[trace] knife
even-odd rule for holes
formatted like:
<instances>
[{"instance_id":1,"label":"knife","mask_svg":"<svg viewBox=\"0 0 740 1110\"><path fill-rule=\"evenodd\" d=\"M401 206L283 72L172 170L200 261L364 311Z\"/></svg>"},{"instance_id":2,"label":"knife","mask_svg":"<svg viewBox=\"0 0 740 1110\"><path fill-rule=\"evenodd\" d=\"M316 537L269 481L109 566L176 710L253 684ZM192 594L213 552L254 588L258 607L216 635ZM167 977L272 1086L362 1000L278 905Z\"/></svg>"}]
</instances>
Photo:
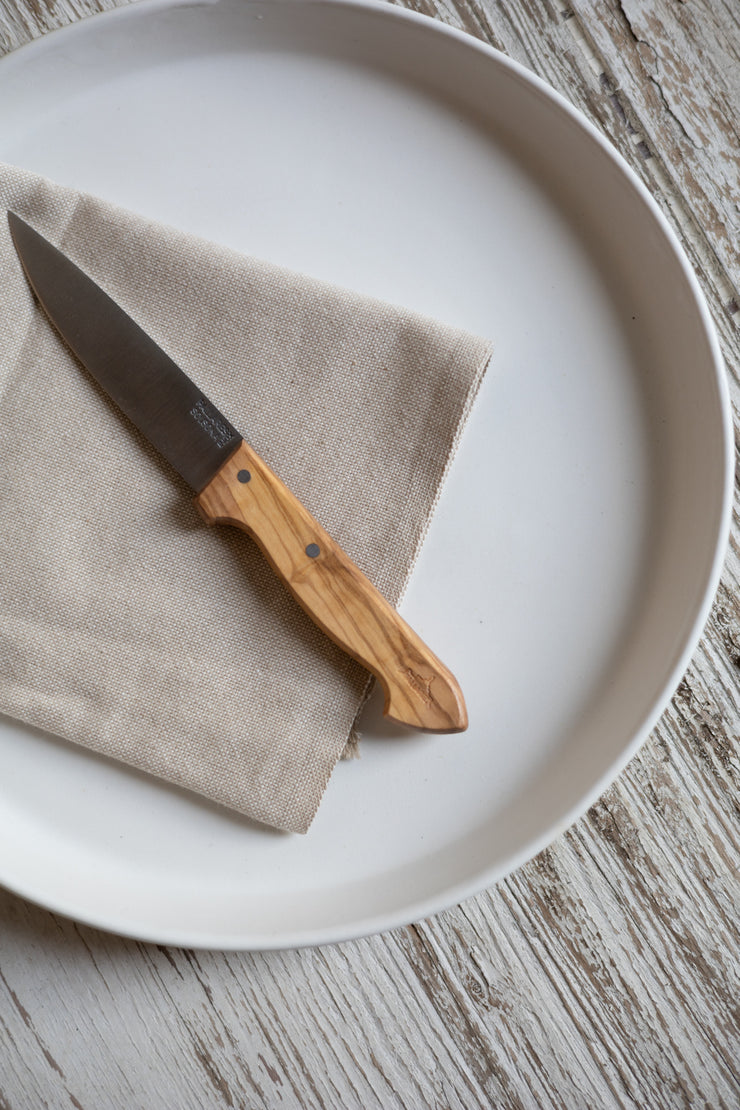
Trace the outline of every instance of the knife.
<instances>
[{"instance_id":1,"label":"knife","mask_svg":"<svg viewBox=\"0 0 740 1110\"><path fill-rule=\"evenodd\" d=\"M395 722L430 732L462 732L468 725L464 698L456 679L188 376L89 276L18 216L8 211L8 222L13 242L32 290L62 339L121 410L196 492L195 504L207 524L227 523L244 530L255 540L276 573L315 624L378 679L385 694L384 715Z\"/></svg>"}]
</instances>

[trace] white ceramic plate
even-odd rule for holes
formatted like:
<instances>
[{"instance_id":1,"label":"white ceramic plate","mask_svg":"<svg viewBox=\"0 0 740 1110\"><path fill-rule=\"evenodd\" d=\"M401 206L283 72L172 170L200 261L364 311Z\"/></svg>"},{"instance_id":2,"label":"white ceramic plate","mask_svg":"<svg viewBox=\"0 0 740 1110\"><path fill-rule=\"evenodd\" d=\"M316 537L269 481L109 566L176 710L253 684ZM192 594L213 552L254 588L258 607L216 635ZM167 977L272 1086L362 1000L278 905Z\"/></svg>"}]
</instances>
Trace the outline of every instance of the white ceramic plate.
<instances>
[{"instance_id":1,"label":"white ceramic plate","mask_svg":"<svg viewBox=\"0 0 740 1110\"><path fill-rule=\"evenodd\" d=\"M631 172L580 115L523 69L473 40L417 15L370 3L285 2L260 4L223 0L216 3L143 3L56 33L0 62L0 157L249 252L422 311L495 339L495 356L402 610L449 662L467 694L472 726L463 737L399 737L384 730L376 703L366 713L363 759L338 766L314 826L306 838L276 834L88 753L6 721L0 732L0 880L25 896L92 924L158 942L226 948L313 944L368 933L427 915L492 883L537 852L585 810L637 750L676 686L698 639L718 578L728 528L731 436L722 367L707 310L676 240Z\"/></svg>"}]
</instances>

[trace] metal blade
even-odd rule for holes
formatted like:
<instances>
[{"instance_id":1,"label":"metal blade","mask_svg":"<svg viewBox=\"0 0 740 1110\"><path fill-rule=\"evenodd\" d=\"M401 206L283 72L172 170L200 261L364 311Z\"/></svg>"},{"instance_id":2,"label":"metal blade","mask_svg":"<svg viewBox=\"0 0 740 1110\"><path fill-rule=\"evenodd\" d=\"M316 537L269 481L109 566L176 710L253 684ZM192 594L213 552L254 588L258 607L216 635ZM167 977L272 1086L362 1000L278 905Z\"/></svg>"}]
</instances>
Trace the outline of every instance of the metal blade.
<instances>
[{"instance_id":1,"label":"metal blade","mask_svg":"<svg viewBox=\"0 0 740 1110\"><path fill-rule=\"evenodd\" d=\"M195 490L201 491L241 442L242 437L179 367L98 285L56 248L15 214L8 212L8 222L13 240L29 282L48 316L69 347L118 406Z\"/></svg>"}]
</instances>

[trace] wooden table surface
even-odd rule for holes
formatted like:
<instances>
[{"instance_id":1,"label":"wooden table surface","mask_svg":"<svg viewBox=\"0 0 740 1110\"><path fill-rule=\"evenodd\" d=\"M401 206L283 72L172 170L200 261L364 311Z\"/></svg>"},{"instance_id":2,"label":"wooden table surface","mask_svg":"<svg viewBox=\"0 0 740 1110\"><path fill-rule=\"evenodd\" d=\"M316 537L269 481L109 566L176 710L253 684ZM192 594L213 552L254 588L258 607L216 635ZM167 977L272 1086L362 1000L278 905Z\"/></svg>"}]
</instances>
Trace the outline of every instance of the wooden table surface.
<instances>
[{"instance_id":1,"label":"wooden table surface","mask_svg":"<svg viewBox=\"0 0 740 1110\"><path fill-rule=\"evenodd\" d=\"M77 925L0 891L0 1110L141 1108L332 1107L346 1108L437 1107L740 1107L740 592L737 518L713 614L688 672L650 740L617 782L574 828L496 888L430 920L365 940L318 949L266 954L205 953L139 944ZM651 191L683 243L709 301L725 354L734 404L738 407L740 188L740 4L735 0L408 0L410 6L480 37L527 66L570 99L608 136ZM110 0L0 0L0 53L117 2Z\"/></svg>"}]
</instances>

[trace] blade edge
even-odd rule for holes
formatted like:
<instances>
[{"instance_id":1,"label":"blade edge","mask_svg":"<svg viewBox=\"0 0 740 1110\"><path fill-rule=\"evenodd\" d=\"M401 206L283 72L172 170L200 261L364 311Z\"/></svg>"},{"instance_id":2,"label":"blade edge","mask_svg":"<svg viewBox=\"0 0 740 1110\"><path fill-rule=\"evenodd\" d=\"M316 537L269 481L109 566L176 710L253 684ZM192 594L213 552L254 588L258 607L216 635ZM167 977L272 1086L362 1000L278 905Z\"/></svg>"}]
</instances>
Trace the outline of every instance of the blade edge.
<instances>
[{"instance_id":1,"label":"blade edge","mask_svg":"<svg viewBox=\"0 0 740 1110\"><path fill-rule=\"evenodd\" d=\"M46 316L70 350L124 414L197 492L204 488L243 440L240 434L190 378L126 312L96 282L61 251L15 213L7 211L10 234L27 279Z\"/></svg>"}]
</instances>

